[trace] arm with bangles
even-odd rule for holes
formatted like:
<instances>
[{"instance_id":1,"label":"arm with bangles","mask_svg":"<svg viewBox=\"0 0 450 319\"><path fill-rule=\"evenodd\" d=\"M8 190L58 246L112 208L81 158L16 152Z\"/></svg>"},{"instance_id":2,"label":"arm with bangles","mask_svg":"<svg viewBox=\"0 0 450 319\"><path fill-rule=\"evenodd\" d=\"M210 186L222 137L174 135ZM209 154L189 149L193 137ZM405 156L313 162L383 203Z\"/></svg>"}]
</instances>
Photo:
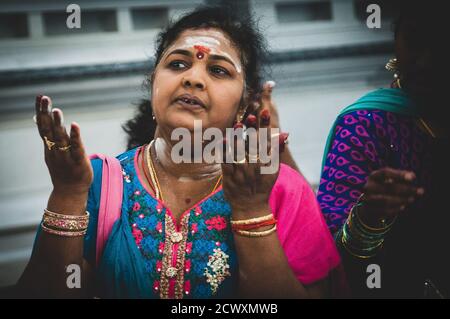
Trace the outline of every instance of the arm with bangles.
<instances>
[{"instance_id":1,"label":"arm with bangles","mask_svg":"<svg viewBox=\"0 0 450 319\"><path fill-rule=\"evenodd\" d=\"M350 282L365 287L366 265L376 260L379 264L385 235L389 232L397 215L407 210L407 206L411 204L424 193L424 189L414 186L415 176L414 172L390 168L389 146L382 142L376 131L374 120L367 111L357 115L357 111L340 117L337 122L334 137L325 162L318 194L318 199L331 231L337 233L336 242L341 254ZM362 133L355 135L351 134L352 131Z\"/></svg>"},{"instance_id":2,"label":"arm with bangles","mask_svg":"<svg viewBox=\"0 0 450 319\"><path fill-rule=\"evenodd\" d=\"M16 292L19 297L46 298L80 298L89 297L89 293L92 276L92 267L86 261L83 256L84 244L84 237L80 236L68 237L50 233L46 231L42 230L39 234L30 260L16 287ZM54 191L50 196L47 207L49 211L65 215L76 216L84 216L86 209L87 194L81 194L77 195L73 194L59 194ZM80 267L81 285L79 288L70 288L68 284L68 278L71 273L67 267L70 265L77 265Z\"/></svg>"},{"instance_id":3,"label":"arm with bangles","mask_svg":"<svg viewBox=\"0 0 450 319\"><path fill-rule=\"evenodd\" d=\"M266 174L261 174L261 163L251 164L247 162L242 164L234 163L222 164L224 194L232 207L232 227L235 234L234 238L239 264L239 281L238 288L240 297L281 298L318 298L326 296L326 280L318 281L309 286L303 285L299 280L290 266L287 258L276 232L276 224L269 205L269 198L273 187L278 177L278 173ZM264 118L264 107L253 126L259 128L271 128L270 118ZM248 223L251 228L237 228L236 222ZM265 219L265 217L271 217L267 223L256 223L257 220ZM267 107L269 95L265 98L263 97L263 105ZM284 141L280 139L279 143L283 145ZM271 149L269 140L267 149Z\"/></svg>"},{"instance_id":4,"label":"arm with bangles","mask_svg":"<svg viewBox=\"0 0 450 319\"><path fill-rule=\"evenodd\" d=\"M276 232L272 232L270 235L259 237L250 237L238 235L234 236L235 245L239 262L239 283L238 288L240 297L247 298L319 298L327 297L327 280L321 280L307 286L302 284L291 269L284 251L279 240ZM233 209L233 219L249 219L249 209ZM252 216L262 216L271 211L268 205L252 211ZM262 232L270 230L270 227L262 227L251 230L255 232Z\"/></svg>"},{"instance_id":5,"label":"arm with bangles","mask_svg":"<svg viewBox=\"0 0 450 319\"><path fill-rule=\"evenodd\" d=\"M16 294L21 297L37 297L68 298L87 297L92 276L90 267L83 257L84 244L83 239L87 228L88 218L86 211L89 189L93 179L93 172L89 158L86 156L80 134L80 128L76 123L72 123L69 136L63 125L63 112L59 109L51 109L51 98L39 95L36 99L36 122L39 133L44 143L45 161L49 170L53 186L53 190L49 198L40 233L38 234L30 261L16 286ZM67 284L69 274L66 267L72 264L79 265L81 273L81 288L71 289ZM54 223L66 223L59 231L57 227L49 227L59 225ZM82 227L76 232L78 226ZM49 224L44 225L48 220Z\"/></svg>"}]
</instances>

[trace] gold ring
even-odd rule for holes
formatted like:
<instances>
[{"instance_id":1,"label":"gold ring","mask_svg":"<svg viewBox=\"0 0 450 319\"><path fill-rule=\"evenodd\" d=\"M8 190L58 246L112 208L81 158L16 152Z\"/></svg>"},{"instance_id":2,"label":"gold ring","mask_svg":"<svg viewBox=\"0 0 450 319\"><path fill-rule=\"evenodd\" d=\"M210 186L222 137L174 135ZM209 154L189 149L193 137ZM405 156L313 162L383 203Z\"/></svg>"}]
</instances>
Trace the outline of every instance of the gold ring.
<instances>
[{"instance_id":1,"label":"gold ring","mask_svg":"<svg viewBox=\"0 0 450 319\"><path fill-rule=\"evenodd\" d=\"M58 147L57 149L58 151L62 151L66 152L69 151L69 150L71 147L70 143L69 145L61 147Z\"/></svg>"},{"instance_id":2,"label":"gold ring","mask_svg":"<svg viewBox=\"0 0 450 319\"><path fill-rule=\"evenodd\" d=\"M45 136L44 135L44 139L47 146L48 150L52 150L52 149L55 144L56 143L50 140Z\"/></svg>"}]
</instances>

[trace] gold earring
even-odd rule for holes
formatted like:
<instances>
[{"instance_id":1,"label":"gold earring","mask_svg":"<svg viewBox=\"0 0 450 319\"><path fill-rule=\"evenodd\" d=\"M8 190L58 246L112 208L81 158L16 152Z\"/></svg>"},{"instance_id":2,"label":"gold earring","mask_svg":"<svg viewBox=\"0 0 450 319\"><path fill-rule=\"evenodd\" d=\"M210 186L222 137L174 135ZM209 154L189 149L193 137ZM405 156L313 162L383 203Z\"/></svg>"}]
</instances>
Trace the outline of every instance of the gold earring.
<instances>
[{"instance_id":1,"label":"gold earring","mask_svg":"<svg viewBox=\"0 0 450 319\"><path fill-rule=\"evenodd\" d=\"M398 62L397 58L391 58L385 66L385 68L389 71L394 72L394 76L393 74L394 79L394 83L400 88L402 88L401 86L400 79L400 75L399 71Z\"/></svg>"},{"instance_id":2,"label":"gold earring","mask_svg":"<svg viewBox=\"0 0 450 319\"><path fill-rule=\"evenodd\" d=\"M398 62L397 58L391 58L385 66L385 67L388 71L397 72L398 70Z\"/></svg>"},{"instance_id":3,"label":"gold earring","mask_svg":"<svg viewBox=\"0 0 450 319\"><path fill-rule=\"evenodd\" d=\"M235 122L233 126L234 129L241 128L243 128L243 124L242 122L245 112L245 111L239 114L239 112L236 117Z\"/></svg>"}]
</instances>

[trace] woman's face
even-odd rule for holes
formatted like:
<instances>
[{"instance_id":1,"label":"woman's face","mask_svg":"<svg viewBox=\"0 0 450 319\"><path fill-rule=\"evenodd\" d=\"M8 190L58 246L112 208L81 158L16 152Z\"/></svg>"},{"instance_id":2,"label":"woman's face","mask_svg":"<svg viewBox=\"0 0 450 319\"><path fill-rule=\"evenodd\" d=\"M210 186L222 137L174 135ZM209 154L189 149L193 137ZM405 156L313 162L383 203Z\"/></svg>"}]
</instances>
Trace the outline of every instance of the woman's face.
<instances>
[{"instance_id":1,"label":"woman's face","mask_svg":"<svg viewBox=\"0 0 450 319\"><path fill-rule=\"evenodd\" d=\"M401 78L411 94L424 97L432 95L433 89L435 86L436 75L435 73L437 69L435 67L436 58L433 46L433 42L428 39L430 38L420 25L419 21L405 21L401 26L396 38L396 53L399 63Z\"/></svg>"},{"instance_id":2,"label":"woman's face","mask_svg":"<svg viewBox=\"0 0 450 319\"><path fill-rule=\"evenodd\" d=\"M176 41L165 50L155 71L152 89L152 103L159 129L170 131L180 126L194 131L194 120L201 120L203 128L216 127L222 130L232 125L240 106L244 91L244 75L239 52L224 33L217 29L192 29L182 32Z\"/></svg>"}]
</instances>

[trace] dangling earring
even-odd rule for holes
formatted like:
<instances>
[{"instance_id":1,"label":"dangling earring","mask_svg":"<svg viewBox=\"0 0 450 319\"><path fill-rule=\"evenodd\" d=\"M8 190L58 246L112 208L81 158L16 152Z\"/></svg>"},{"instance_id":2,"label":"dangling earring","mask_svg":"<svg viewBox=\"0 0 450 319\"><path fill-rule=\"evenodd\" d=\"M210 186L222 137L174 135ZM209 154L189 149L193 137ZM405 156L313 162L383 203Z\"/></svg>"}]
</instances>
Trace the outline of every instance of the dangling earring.
<instances>
[{"instance_id":1,"label":"dangling earring","mask_svg":"<svg viewBox=\"0 0 450 319\"><path fill-rule=\"evenodd\" d=\"M400 79L400 75L399 71L398 62L397 58L391 58L385 66L385 68L389 71L394 72L394 82L397 86L398 88L402 88L401 86Z\"/></svg>"},{"instance_id":2,"label":"dangling earring","mask_svg":"<svg viewBox=\"0 0 450 319\"><path fill-rule=\"evenodd\" d=\"M237 114L235 122L233 126L234 129L243 128L243 124L242 122L244 115L245 111L243 112L239 114L239 113Z\"/></svg>"}]
</instances>

